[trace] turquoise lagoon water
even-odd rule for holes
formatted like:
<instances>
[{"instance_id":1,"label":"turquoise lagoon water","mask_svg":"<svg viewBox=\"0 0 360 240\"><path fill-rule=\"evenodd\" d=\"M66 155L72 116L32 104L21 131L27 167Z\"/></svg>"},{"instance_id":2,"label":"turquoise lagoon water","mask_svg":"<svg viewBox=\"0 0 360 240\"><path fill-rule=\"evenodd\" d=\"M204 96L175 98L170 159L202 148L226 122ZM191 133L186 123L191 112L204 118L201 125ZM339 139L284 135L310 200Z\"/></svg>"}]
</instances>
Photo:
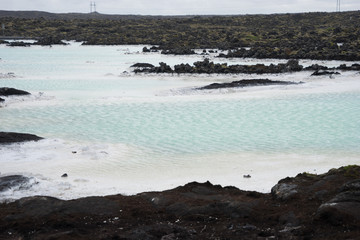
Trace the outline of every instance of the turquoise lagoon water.
<instances>
[{"instance_id":1,"label":"turquoise lagoon water","mask_svg":"<svg viewBox=\"0 0 360 240\"><path fill-rule=\"evenodd\" d=\"M30 132L45 137L42 142L0 147L1 174L20 173L36 177L41 183L25 192L11 192L12 197L39 194L46 194L67 199L81 196L120 193L130 194L148 190L161 190L194 180L201 181L210 180L214 182L252 190L269 191L271 186L282 177L303 171L322 172L330 168L348 164L358 164L360 159L360 91L357 73L345 73L336 79L308 77L312 73L284 74L266 77L282 80L302 81L306 84L290 87L263 87L234 90L195 91L191 88L215 82L260 77L255 75L223 76L133 75L129 67L136 62L149 62L155 64L163 60L171 65L182 62L190 63L201 60L202 56L175 57L140 53L142 46L83 47L73 43L71 46L18 48L0 47L0 60L1 85L30 91L34 96L27 98L10 98L0 112L1 120L0 131ZM236 62L259 63L254 59L241 59ZM65 171L71 176L65 180L57 178ZM340 62L320 62L330 67ZM252 174L252 179L244 179L243 174ZM12 77L8 76L8 72L14 73ZM302 64L312 64L310 60Z\"/></svg>"},{"instance_id":2,"label":"turquoise lagoon water","mask_svg":"<svg viewBox=\"0 0 360 240\"><path fill-rule=\"evenodd\" d=\"M32 106L24 108L4 108L1 113L2 131L8 130L23 132L33 132L51 137L58 137L78 141L104 142L129 144L171 154L250 151L281 152L287 151L318 152L346 151L360 153L360 125L358 121L360 117L360 95L356 93L340 94L333 93L322 96L314 95L281 98L276 97L263 99L235 99L184 101L146 102L148 101L94 102L77 101L76 103L45 106Z\"/></svg>"}]
</instances>

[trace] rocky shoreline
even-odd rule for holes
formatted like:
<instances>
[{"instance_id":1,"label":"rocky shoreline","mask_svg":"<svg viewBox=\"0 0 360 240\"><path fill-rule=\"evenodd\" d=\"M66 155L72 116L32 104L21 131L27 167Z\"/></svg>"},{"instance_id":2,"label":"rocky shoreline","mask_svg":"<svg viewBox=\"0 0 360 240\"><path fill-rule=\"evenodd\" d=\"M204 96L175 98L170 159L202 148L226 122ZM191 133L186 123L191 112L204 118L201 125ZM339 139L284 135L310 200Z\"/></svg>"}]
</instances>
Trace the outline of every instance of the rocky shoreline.
<instances>
[{"instance_id":1,"label":"rocky shoreline","mask_svg":"<svg viewBox=\"0 0 360 240\"><path fill-rule=\"evenodd\" d=\"M224 187L207 182L203 183L193 182L170 190L159 192L146 192L131 196L117 195L98 197L89 197L66 201L46 196L27 197L9 202L0 199L0 239L150 239L172 240L177 239L315 239L356 239L360 234L360 166L352 165L330 170L324 174L319 175L303 173L280 180L272 189L270 193L262 193L251 191L244 191L231 186ZM20 175L0 176L0 193L8 191L27 191L37 182L35 179ZM43 138L30 134L9 133L0 132L0 144L28 141L36 141Z\"/></svg>"},{"instance_id":2,"label":"rocky shoreline","mask_svg":"<svg viewBox=\"0 0 360 240\"><path fill-rule=\"evenodd\" d=\"M33 45L47 46L56 45L68 45L60 39L59 38L55 38L51 36L46 36L48 37L43 37L38 39L38 40L33 43L21 41L15 41L11 42L3 40L1 40L0 44L5 44L10 47L29 47Z\"/></svg>"},{"instance_id":3,"label":"rocky shoreline","mask_svg":"<svg viewBox=\"0 0 360 240\"><path fill-rule=\"evenodd\" d=\"M327 173L319 175L304 173L300 174L293 178L286 178L279 181L268 194L240 190L234 187L225 187L214 185L209 182L203 183L192 182L168 191L158 192L146 192L131 196L116 195L101 197L89 197L67 201L45 196L28 197L9 203L0 204L0 239L160 239L164 240L183 239L357 239L360 234L360 167L354 165L331 170ZM2 182L17 179L17 183L22 184L26 179L20 176L0 178L0 187Z\"/></svg>"},{"instance_id":4,"label":"rocky shoreline","mask_svg":"<svg viewBox=\"0 0 360 240\"><path fill-rule=\"evenodd\" d=\"M173 68L164 62L160 62L158 67L148 63L137 63L131 66L133 73L167 73L174 74L172 73L181 74L241 74L272 74L287 73L305 71L315 71L313 75L324 75L341 74L338 72L334 72L335 70L348 71L360 71L360 64L355 63L350 66L343 64L337 67L328 68L329 67L316 64L306 67L299 64L299 60L291 59L284 63L265 65L266 64L244 65L229 65L226 63L215 63L206 58L202 61L193 62L193 65L183 63L175 65Z\"/></svg>"},{"instance_id":5,"label":"rocky shoreline","mask_svg":"<svg viewBox=\"0 0 360 240\"><path fill-rule=\"evenodd\" d=\"M89 197L66 201L46 196L27 197L14 201L7 202L0 198L0 239L155 239L167 240L182 239L308 239L356 239L360 234L360 166L352 165L330 170L324 174L319 175L303 173L280 180L272 189L270 193L262 193L251 191L244 191L232 186L225 187L207 182L203 183L193 182L170 190L159 192L146 192L131 196L120 195ZM0 176L0 193L8 191L27 191L37 182L35 179L20 175ZM36 141L43 138L28 134L0 132L0 144L27 141Z\"/></svg>"}]
</instances>

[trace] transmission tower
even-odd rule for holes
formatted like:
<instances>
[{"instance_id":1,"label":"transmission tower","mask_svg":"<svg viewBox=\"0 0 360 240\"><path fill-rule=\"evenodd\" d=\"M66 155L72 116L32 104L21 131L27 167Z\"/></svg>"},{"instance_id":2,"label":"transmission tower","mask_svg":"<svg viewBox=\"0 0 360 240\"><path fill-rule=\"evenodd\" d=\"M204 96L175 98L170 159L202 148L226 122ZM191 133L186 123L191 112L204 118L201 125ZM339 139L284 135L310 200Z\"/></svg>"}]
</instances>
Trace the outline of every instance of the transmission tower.
<instances>
[{"instance_id":1,"label":"transmission tower","mask_svg":"<svg viewBox=\"0 0 360 240\"><path fill-rule=\"evenodd\" d=\"M90 13L96 12L96 3L94 2L90 2Z\"/></svg>"},{"instance_id":2,"label":"transmission tower","mask_svg":"<svg viewBox=\"0 0 360 240\"><path fill-rule=\"evenodd\" d=\"M337 0L336 11L339 12L341 11L340 2L342 0Z\"/></svg>"}]
</instances>

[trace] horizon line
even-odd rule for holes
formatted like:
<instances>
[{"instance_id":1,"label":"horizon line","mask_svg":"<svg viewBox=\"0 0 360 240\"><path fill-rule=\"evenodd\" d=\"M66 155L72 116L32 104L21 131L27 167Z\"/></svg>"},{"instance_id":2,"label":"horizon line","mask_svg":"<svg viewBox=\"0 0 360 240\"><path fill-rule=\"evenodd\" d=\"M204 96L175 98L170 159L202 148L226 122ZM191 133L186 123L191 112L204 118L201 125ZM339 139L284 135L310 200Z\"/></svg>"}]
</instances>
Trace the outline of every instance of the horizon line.
<instances>
[{"instance_id":1,"label":"horizon line","mask_svg":"<svg viewBox=\"0 0 360 240\"><path fill-rule=\"evenodd\" d=\"M121 16L155 16L153 17L160 16L165 16L163 17L170 16L178 17L185 16L232 16L253 15L271 15L288 14L321 13L337 13L356 12L360 11L360 10L353 10L335 11L320 11L288 12L284 12L262 13L230 13L224 14L226 13L220 14L216 13L210 14L212 13L202 14L144 14L138 13L140 14L132 13L102 13L97 11L93 12L54 12L39 10L1 10L0 8L0 12L39 12L52 14L57 15L75 14L92 15L96 15Z\"/></svg>"}]
</instances>

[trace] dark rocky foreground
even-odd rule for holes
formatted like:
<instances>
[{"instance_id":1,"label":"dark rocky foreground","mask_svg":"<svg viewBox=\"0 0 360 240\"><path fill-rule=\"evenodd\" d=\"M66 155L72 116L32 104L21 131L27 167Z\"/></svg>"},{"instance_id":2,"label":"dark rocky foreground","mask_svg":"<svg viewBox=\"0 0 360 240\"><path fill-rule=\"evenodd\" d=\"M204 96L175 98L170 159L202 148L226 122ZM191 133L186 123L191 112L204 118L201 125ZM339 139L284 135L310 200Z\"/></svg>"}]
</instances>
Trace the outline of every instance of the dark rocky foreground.
<instances>
[{"instance_id":1,"label":"dark rocky foreground","mask_svg":"<svg viewBox=\"0 0 360 240\"><path fill-rule=\"evenodd\" d=\"M21 133L7 132L0 132L0 144L6 144L22 142L31 141L37 141L43 139L43 138L37 136L32 134Z\"/></svg>"},{"instance_id":2,"label":"dark rocky foreground","mask_svg":"<svg viewBox=\"0 0 360 240\"><path fill-rule=\"evenodd\" d=\"M226 88L231 88L238 87L242 88L243 87L260 86L279 85L294 85L301 84L301 82L297 83L298 82L282 81L275 81L267 79L248 79L250 80L245 80L235 81L228 83L216 83L210 84L196 89L199 90L217 89Z\"/></svg>"},{"instance_id":3,"label":"dark rocky foreground","mask_svg":"<svg viewBox=\"0 0 360 240\"><path fill-rule=\"evenodd\" d=\"M283 179L267 194L240 190L234 187L223 187L209 183L198 183L194 182L168 191L143 193L133 196L126 196L118 195L102 197L90 197L68 201L64 201L49 197L34 197L24 198L11 203L0 205L0 239L160 239L164 240L177 239L324 239L358 239L360 233L360 166L349 166L336 169L332 169L327 174L315 175L304 173L292 178Z\"/></svg>"}]
</instances>

